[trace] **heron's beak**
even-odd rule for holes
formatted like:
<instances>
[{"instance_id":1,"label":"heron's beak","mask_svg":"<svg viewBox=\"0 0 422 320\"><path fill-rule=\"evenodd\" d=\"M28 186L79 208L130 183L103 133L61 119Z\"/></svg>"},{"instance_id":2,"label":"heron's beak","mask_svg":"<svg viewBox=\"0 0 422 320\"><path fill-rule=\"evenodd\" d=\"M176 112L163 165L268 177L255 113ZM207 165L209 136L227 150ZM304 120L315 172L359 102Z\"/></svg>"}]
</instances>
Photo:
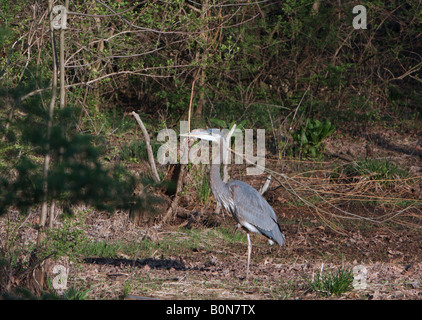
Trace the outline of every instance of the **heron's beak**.
<instances>
[{"instance_id":1,"label":"heron's beak","mask_svg":"<svg viewBox=\"0 0 422 320\"><path fill-rule=\"evenodd\" d=\"M208 132L206 131L202 131L200 132L193 132L184 134L180 134L179 136L200 139L209 141L218 142L217 138Z\"/></svg>"}]
</instances>

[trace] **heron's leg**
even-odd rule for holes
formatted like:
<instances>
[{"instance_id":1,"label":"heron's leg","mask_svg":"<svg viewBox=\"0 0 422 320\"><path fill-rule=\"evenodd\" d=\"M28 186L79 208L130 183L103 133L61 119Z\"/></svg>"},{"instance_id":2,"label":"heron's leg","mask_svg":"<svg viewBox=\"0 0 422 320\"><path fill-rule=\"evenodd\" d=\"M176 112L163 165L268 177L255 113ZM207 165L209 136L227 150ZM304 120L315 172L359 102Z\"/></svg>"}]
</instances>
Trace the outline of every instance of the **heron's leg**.
<instances>
[{"instance_id":1,"label":"heron's leg","mask_svg":"<svg viewBox=\"0 0 422 320\"><path fill-rule=\"evenodd\" d=\"M248 254L247 265L247 269L246 278L248 278L249 272L250 260L251 256L252 246L249 233L247 233L248 247Z\"/></svg>"}]
</instances>

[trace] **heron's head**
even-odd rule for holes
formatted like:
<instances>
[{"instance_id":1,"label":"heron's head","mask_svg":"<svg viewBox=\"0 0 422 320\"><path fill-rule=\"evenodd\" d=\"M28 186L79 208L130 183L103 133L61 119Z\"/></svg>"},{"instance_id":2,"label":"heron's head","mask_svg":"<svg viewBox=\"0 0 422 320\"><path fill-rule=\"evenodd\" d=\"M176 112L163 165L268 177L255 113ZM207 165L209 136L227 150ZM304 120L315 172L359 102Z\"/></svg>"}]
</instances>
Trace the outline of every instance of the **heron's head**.
<instances>
[{"instance_id":1,"label":"heron's head","mask_svg":"<svg viewBox=\"0 0 422 320\"><path fill-rule=\"evenodd\" d=\"M193 138L205 140L215 142L219 144L222 138L226 138L226 139L231 137L236 127L236 125L234 125L232 129L230 131L226 136L218 129L213 128L203 131L205 130L197 129L192 131L192 132L185 134L180 134L180 136L188 137Z\"/></svg>"}]
</instances>

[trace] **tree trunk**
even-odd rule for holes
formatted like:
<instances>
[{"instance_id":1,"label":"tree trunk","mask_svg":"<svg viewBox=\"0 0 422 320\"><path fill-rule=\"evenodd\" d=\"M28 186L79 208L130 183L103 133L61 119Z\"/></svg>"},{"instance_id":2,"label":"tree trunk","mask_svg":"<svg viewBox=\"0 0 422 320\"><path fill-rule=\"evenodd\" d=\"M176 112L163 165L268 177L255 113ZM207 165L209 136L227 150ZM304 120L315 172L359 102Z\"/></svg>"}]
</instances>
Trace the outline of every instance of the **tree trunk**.
<instances>
[{"instance_id":1,"label":"tree trunk","mask_svg":"<svg viewBox=\"0 0 422 320\"><path fill-rule=\"evenodd\" d=\"M65 70L64 66L65 62L65 56L64 52L65 42L65 29L61 27L60 32L60 108L61 110L65 108L66 103L65 80ZM54 221L55 211L57 207L56 202L53 198L51 206L49 220L49 228L52 228ZM60 157L59 161L62 162L62 156L64 152L63 148L60 148ZM69 0L65 0L65 5L66 11L68 10ZM61 135L64 136L63 128L61 128Z\"/></svg>"},{"instance_id":2,"label":"tree trunk","mask_svg":"<svg viewBox=\"0 0 422 320\"><path fill-rule=\"evenodd\" d=\"M50 142L52 126L53 122L54 110L55 105L57 96L57 63L56 59L57 55L55 51L54 34L54 30L51 25L53 18L52 8L53 6L53 0L49 0L48 4L50 16L50 20L51 38L53 50L53 64L52 87L52 94L50 103L48 119L47 126L47 136L46 153L44 158L43 175L43 199L40 219L39 224L40 229L44 228L46 221L48 209L48 182L47 182L50 160ZM39 244L41 240L41 233L39 229L37 244Z\"/></svg>"},{"instance_id":3,"label":"tree trunk","mask_svg":"<svg viewBox=\"0 0 422 320\"><path fill-rule=\"evenodd\" d=\"M204 86L206 82L206 65L208 56L209 52L209 33L208 28L209 4L209 0L204 0L202 6L201 19L204 23L202 31L200 37L203 47L202 54L198 51L195 58L196 62L201 64L199 72L198 82L199 88L199 92L198 103L195 109L194 116L195 120L199 120L202 116L205 103L205 95ZM201 58L204 61L200 62Z\"/></svg>"},{"instance_id":4,"label":"tree trunk","mask_svg":"<svg viewBox=\"0 0 422 320\"><path fill-rule=\"evenodd\" d=\"M64 109L64 108L66 104L65 81L65 64L64 66L65 58L64 50L65 44L65 31L62 27L62 29L60 29L60 109ZM65 0L65 7L67 12L69 5L69 0Z\"/></svg>"}]
</instances>

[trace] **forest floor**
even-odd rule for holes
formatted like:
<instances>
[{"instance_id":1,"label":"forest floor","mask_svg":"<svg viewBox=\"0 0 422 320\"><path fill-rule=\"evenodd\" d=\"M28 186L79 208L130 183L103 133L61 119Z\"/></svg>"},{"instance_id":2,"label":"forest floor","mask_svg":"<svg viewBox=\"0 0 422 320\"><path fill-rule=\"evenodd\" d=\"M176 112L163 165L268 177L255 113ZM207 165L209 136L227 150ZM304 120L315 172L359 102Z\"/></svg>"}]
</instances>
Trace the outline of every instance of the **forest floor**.
<instances>
[{"instance_id":1,"label":"forest floor","mask_svg":"<svg viewBox=\"0 0 422 320\"><path fill-rule=\"evenodd\" d=\"M71 282L79 287L90 288L90 297L105 299L116 299L126 295L149 297L159 299L358 299L422 299L422 236L420 231L395 230L384 226L361 230L352 231L345 235L341 235L323 226L311 215L301 212L302 217L297 222L284 227L288 245L283 247L269 246L267 241L259 236L252 236L253 250L249 278L245 280L247 243L243 236L235 241L228 239L230 232L234 232L233 221L227 221L227 225L211 228L190 229L178 228L155 228L148 230L133 227L131 236L126 215L117 213L110 219L96 217L93 221L100 220L110 233L107 242L133 239L141 246L146 234L160 244L153 252L144 248L135 256L122 253L113 258L90 257L70 268ZM353 290L339 296L328 296L323 293L312 292L308 283L316 273L331 271L343 267L353 270L354 266L364 270L365 289Z\"/></svg>"},{"instance_id":2,"label":"forest floor","mask_svg":"<svg viewBox=\"0 0 422 320\"><path fill-rule=\"evenodd\" d=\"M275 210L286 237L286 245L282 247L270 246L265 238L259 235L252 235L252 258L249 278L246 279L247 242L244 233L236 230L233 218L226 214L215 214L213 200L205 206L196 201L194 193L188 193L180 204L192 213L189 219L178 218L171 224L163 225L155 221L142 225L132 223L127 212L106 213L82 208L78 208L75 219L82 223L84 233L92 243L105 244L100 251L86 251L85 256L74 259L63 257L51 263L63 265L69 269L67 286L86 291L88 299L135 299L141 297L156 299L408 299L422 299L422 260L421 203L421 179L417 178L414 183L403 187L395 185L388 189L366 188L361 194L383 194L377 201L360 201L343 199L339 202L313 200L313 206L299 201L273 181L266 197ZM409 169L412 177L420 177L422 173L422 148L416 135L402 135L388 132L381 136L373 135L369 140L355 141L341 137L327 141L326 152L335 156L324 164L330 165L344 161L338 158L363 159L370 140L372 156L389 158ZM311 290L309 284L316 275L340 269L360 270L364 287L351 290L337 296ZM311 186L319 192L337 190L334 182L319 173L325 169L313 163L299 174L297 166L268 161L270 167ZM31 214L19 230L19 240L25 242L34 241L36 234L36 215ZM258 189L267 176L249 177L241 174L243 168L231 172L232 178L245 180ZM8 226L3 216L0 226L2 232ZM357 195L356 187L351 194L349 185L344 195ZM303 192L303 197L311 201L313 196ZM340 218L339 212L348 212ZM416 200L410 204L404 200ZM401 200L391 203L392 198ZM314 173L304 176L309 170ZM63 223L57 220L57 227ZM318 179L316 184L311 178Z\"/></svg>"}]
</instances>

